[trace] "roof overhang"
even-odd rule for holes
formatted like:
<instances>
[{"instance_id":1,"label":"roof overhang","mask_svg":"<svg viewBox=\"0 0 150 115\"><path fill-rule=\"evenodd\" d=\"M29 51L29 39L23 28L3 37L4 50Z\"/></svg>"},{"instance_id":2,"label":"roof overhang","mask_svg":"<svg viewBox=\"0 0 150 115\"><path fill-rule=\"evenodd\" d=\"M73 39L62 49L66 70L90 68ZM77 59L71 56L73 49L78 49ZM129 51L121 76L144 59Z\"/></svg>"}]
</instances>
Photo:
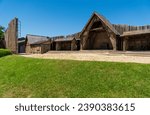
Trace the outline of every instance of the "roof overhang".
<instances>
[{"instance_id":1,"label":"roof overhang","mask_svg":"<svg viewBox=\"0 0 150 115\"><path fill-rule=\"evenodd\" d=\"M57 39L53 41L55 42L70 42L74 40L76 38L64 38L62 39Z\"/></svg>"},{"instance_id":2,"label":"roof overhang","mask_svg":"<svg viewBox=\"0 0 150 115\"><path fill-rule=\"evenodd\" d=\"M134 31L124 32L122 36L121 34L121 37L125 37L136 36L143 35L150 34L150 30L137 30L139 31Z\"/></svg>"}]
</instances>

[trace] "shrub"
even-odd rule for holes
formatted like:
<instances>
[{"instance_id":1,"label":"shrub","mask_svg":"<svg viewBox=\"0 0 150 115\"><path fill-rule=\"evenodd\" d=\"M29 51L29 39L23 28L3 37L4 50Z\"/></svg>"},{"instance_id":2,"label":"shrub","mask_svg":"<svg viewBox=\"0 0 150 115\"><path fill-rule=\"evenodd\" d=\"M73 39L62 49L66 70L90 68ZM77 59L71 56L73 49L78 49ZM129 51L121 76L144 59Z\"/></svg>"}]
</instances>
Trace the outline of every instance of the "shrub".
<instances>
[{"instance_id":1,"label":"shrub","mask_svg":"<svg viewBox=\"0 0 150 115\"><path fill-rule=\"evenodd\" d=\"M11 55L12 53L11 54L10 50L6 49L0 49L0 57L7 56L7 55Z\"/></svg>"}]
</instances>

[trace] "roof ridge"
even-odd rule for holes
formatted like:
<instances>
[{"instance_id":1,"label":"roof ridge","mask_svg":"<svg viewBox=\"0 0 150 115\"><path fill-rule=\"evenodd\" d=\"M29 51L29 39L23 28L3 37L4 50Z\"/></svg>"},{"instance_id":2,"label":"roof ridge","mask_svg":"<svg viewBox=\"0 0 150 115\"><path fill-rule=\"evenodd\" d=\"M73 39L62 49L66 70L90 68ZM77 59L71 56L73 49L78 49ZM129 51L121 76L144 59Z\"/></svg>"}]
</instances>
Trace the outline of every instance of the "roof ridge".
<instances>
[{"instance_id":1,"label":"roof ridge","mask_svg":"<svg viewBox=\"0 0 150 115\"><path fill-rule=\"evenodd\" d=\"M114 28L112 23L104 16L103 15L96 12L97 13L93 13L96 14L108 27L109 25L109 27L115 34L119 34L120 36L120 33ZM106 20L106 24L105 22Z\"/></svg>"}]
</instances>

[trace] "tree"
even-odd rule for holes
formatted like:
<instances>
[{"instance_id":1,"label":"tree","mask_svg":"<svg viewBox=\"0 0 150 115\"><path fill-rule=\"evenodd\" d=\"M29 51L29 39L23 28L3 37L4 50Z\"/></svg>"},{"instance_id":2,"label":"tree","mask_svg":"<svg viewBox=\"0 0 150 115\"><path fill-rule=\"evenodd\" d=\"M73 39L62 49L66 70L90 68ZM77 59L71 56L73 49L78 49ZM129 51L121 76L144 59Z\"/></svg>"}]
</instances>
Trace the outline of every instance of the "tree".
<instances>
[{"instance_id":1,"label":"tree","mask_svg":"<svg viewBox=\"0 0 150 115\"><path fill-rule=\"evenodd\" d=\"M3 39L4 39L4 34L5 28L2 26L0 26L0 40Z\"/></svg>"}]
</instances>

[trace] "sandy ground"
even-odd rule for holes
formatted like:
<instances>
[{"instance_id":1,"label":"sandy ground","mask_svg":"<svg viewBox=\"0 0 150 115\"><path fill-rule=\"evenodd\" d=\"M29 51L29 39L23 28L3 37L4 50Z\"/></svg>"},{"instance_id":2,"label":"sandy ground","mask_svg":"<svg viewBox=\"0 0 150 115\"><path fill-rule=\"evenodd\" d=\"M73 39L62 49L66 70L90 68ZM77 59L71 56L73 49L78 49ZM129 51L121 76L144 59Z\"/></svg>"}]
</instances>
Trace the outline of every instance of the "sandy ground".
<instances>
[{"instance_id":1,"label":"sandy ground","mask_svg":"<svg viewBox=\"0 0 150 115\"><path fill-rule=\"evenodd\" d=\"M98 61L115 62L128 62L139 63L150 64L150 52L118 52L102 51L73 51L75 52L70 51L66 51L62 52L58 51L51 51L45 54L37 54L27 55L23 55L21 56L28 57L36 58L49 59L56 59L69 60L73 60L90 61Z\"/></svg>"}]
</instances>

